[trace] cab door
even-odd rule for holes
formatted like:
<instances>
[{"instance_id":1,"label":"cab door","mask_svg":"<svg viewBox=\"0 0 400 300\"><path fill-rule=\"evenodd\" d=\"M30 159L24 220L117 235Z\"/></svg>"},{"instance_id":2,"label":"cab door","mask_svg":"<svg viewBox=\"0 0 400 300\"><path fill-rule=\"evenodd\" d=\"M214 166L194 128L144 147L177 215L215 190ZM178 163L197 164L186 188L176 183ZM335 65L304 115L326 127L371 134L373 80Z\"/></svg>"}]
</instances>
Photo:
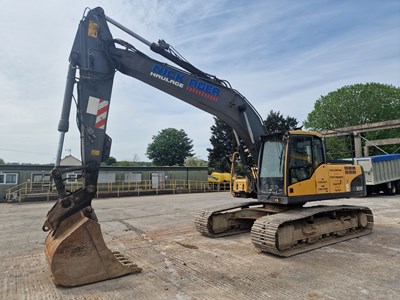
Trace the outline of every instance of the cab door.
<instances>
[{"instance_id":1,"label":"cab door","mask_svg":"<svg viewBox=\"0 0 400 300\"><path fill-rule=\"evenodd\" d=\"M325 160L324 149L322 141L320 137L304 133L296 133L290 135L290 141L288 151L287 175L288 187L288 195L293 196L298 196L314 194L323 194L329 192L329 175L328 170L324 164Z\"/></svg>"}]
</instances>

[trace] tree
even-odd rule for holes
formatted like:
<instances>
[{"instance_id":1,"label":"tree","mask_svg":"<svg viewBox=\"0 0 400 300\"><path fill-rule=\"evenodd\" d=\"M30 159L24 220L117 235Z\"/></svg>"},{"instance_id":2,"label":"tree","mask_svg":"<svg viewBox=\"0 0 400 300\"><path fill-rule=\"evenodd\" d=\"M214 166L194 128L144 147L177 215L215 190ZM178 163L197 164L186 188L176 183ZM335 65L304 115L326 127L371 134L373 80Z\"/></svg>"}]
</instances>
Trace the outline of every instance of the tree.
<instances>
[{"instance_id":1,"label":"tree","mask_svg":"<svg viewBox=\"0 0 400 300\"><path fill-rule=\"evenodd\" d=\"M112 166L110 165L115 165L117 162L116 158L115 158L111 156L109 156L109 158L103 162L102 163L103 165L107 165Z\"/></svg>"},{"instance_id":2,"label":"tree","mask_svg":"<svg viewBox=\"0 0 400 300\"><path fill-rule=\"evenodd\" d=\"M195 156L191 156L186 158L184 164L186 166L206 166L208 165L207 161L204 160L200 158Z\"/></svg>"},{"instance_id":3,"label":"tree","mask_svg":"<svg viewBox=\"0 0 400 300\"><path fill-rule=\"evenodd\" d=\"M267 134L271 134L284 132L295 129L298 125L298 123L297 119L292 117L286 116L286 118L285 118L281 115L279 111L275 113L272 109L264 122L265 127L266 131Z\"/></svg>"},{"instance_id":4,"label":"tree","mask_svg":"<svg viewBox=\"0 0 400 300\"><path fill-rule=\"evenodd\" d=\"M215 117L214 118L214 125L211 126L211 133L210 142L213 148L207 148L208 153L209 151L208 158L210 171L230 172L230 158L233 153L235 149L236 144L232 128L229 125Z\"/></svg>"},{"instance_id":5,"label":"tree","mask_svg":"<svg viewBox=\"0 0 400 300\"><path fill-rule=\"evenodd\" d=\"M209 152L208 158L210 171L230 172L230 165L231 157L236 147L236 142L232 128L224 122L214 117L215 124L210 128L212 134L210 141L213 147L206 150ZM266 129L266 133L274 133L283 132L294 129L297 126L298 122L295 118L287 116L285 119L279 112L275 112L271 110L264 123Z\"/></svg>"},{"instance_id":6,"label":"tree","mask_svg":"<svg viewBox=\"0 0 400 300\"><path fill-rule=\"evenodd\" d=\"M400 88L389 85L377 83L367 83L365 84L356 84L342 87L337 90L319 98L315 103L313 111L309 113L303 125L309 129L320 131L376 122L400 119ZM364 137L370 140L394 137L399 137L400 133L400 129L392 129L384 132L380 131L368 133L364 133ZM349 142L332 138L327 140L327 149L341 149L343 152L350 148ZM384 147L389 153L391 149L397 149L400 145L393 145ZM348 156L348 153L334 157L335 158Z\"/></svg>"},{"instance_id":7,"label":"tree","mask_svg":"<svg viewBox=\"0 0 400 300\"><path fill-rule=\"evenodd\" d=\"M304 124L305 127L315 130L325 130L351 126L370 123L398 119L400 118L400 88L389 85L374 83L368 83L364 84L356 84L349 86L345 86L333 92L328 93L326 96L321 96L315 103L313 111L309 113Z\"/></svg>"},{"instance_id":8,"label":"tree","mask_svg":"<svg viewBox=\"0 0 400 300\"><path fill-rule=\"evenodd\" d=\"M192 141L187 135L183 129L179 130L172 128L168 128L162 130L152 137L152 143L148 144L147 150L146 154L148 158L152 160L155 165L160 166L171 166L176 165L183 166L186 158L194 155L192 151L193 146Z\"/></svg>"},{"instance_id":9,"label":"tree","mask_svg":"<svg viewBox=\"0 0 400 300\"><path fill-rule=\"evenodd\" d=\"M5 164L5 162L1 157L0 160L0 164Z\"/></svg>"},{"instance_id":10,"label":"tree","mask_svg":"<svg viewBox=\"0 0 400 300\"><path fill-rule=\"evenodd\" d=\"M133 161L124 160L122 161L116 161L118 162L113 165L117 166L154 166L153 162L134 161Z\"/></svg>"}]
</instances>

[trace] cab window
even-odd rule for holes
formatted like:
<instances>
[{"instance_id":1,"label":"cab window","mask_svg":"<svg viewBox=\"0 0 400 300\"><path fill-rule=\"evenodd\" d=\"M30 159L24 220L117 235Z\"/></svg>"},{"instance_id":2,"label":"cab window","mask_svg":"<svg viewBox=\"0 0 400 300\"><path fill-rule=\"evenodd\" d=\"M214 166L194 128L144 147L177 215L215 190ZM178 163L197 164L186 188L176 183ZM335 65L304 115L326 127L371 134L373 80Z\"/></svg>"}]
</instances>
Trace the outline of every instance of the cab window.
<instances>
[{"instance_id":1,"label":"cab window","mask_svg":"<svg viewBox=\"0 0 400 300\"><path fill-rule=\"evenodd\" d=\"M291 139L289 151L289 184L293 184L310 178L316 169L320 164L324 162L323 149L322 141L318 138L313 138L312 136L308 136L292 136Z\"/></svg>"}]
</instances>

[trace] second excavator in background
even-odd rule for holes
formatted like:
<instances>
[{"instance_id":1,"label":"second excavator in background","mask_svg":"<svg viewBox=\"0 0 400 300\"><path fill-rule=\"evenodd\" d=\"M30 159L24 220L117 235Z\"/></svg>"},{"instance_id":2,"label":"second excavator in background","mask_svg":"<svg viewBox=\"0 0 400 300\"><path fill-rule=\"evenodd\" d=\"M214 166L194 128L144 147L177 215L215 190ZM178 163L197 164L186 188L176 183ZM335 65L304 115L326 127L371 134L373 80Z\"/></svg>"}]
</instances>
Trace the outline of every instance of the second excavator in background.
<instances>
[{"instance_id":1,"label":"second excavator in background","mask_svg":"<svg viewBox=\"0 0 400 300\"><path fill-rule=\"evenodd\" d=\"M162 40L153 44L107 16L101 7L87 11L80 23L70 55L67 79L61 117L58 128L60 135L56 162L52 175L60 198L48 213L42 229L49 232L46 242L46 256L50 266L54 282L58 285L73 286L91 283L141 271L142 270L120 254L111 252L105 245L97 218L91 205L92 199L96 194L100 163L110 156L111 139L106 133L114 76L116 71L136 79L213 115L231 126L234 131L241 161L245 168L248 182L248 194L257 199L201 211L195 216L194 224L198 231L205 236L218 237L250 231L252 242L261 251L281 256L289 256L316 248L371 233L373 225L373 216L370 208L355 206L303 206L309 202L347 197L364 196L366 190L361 167L351 164L327 164L323 140L317 133L298 130L278 134L268 135L261 117L252 104L226 81L202 71L187 61L170 45ZM72 170L59 167L65 134L69 127L69 117L75 86L77 90L77 122L81 135L82 166L73 168L82 172L82 188L74 192L67 191L64 184L65 174ZM153 51L174 63L177 67L152 59L129 43L113 37L108 26L109 22L146 45ZM209 198L213 194L204 194Z\"/></svg>"}]
</instances>

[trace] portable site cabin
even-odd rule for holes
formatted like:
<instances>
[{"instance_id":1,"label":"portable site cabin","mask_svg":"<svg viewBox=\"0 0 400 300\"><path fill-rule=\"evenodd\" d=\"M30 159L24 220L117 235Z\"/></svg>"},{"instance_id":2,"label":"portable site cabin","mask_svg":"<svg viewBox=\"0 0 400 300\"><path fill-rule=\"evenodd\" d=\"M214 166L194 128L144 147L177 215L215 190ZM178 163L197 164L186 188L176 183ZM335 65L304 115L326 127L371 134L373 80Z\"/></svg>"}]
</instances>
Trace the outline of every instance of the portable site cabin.
<instances>
[{"instance_id":1,"label":"portable site cabin","mask_svg":"<svg viewBox=\"0 0 400 300\"><path fill-rule=\"evenodd\" d=\"M102 166L99 173L98 188L99 192L109 192L108 194L113 195L118 192L118 196L128 191L144 191L170 189L178 190L191 189L204 189L207 185L207 167L187 167L183 166L171 167L149 167L115 166ZM0 165L0 201L5 201L18 196L19 191L24 190L25 194L31 192L46 194L50 194L51 182L50 172L54 165L8 164ZM68 189L73 190L80 187L80 172L72 172L66 174L66 184Z\"/></svg>"}]
</instances>

